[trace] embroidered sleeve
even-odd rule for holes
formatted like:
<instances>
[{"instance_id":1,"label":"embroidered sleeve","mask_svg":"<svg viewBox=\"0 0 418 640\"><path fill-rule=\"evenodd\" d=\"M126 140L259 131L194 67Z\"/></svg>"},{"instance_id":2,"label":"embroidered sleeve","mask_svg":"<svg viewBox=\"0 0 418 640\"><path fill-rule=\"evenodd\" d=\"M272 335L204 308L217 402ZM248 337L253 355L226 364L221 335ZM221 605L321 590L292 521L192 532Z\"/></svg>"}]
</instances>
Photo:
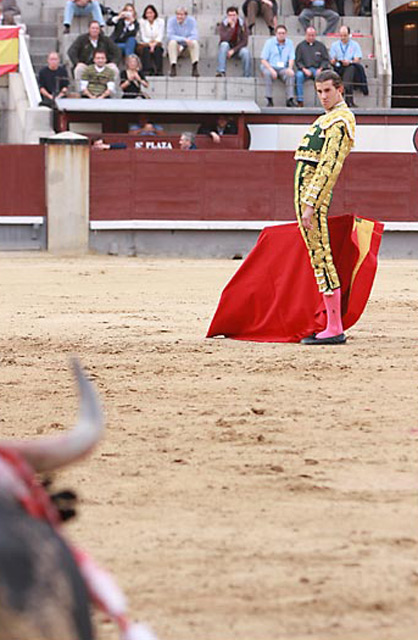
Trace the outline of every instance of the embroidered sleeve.
<instances>
[{"instance_id":1,"label":"embroidered sleeve","mask_svg":"<svg viewBox=\"0 0 418 640\"><path fill-rule=\"evenodd\" d=\"M302 199L304 203L318 209L327 195L331 192L341 171L343 164L353 145L352 141L343 122L337 121L325 131L325 141L323 146L318 164L312 179Z\"/></svg>"}]
</instances>

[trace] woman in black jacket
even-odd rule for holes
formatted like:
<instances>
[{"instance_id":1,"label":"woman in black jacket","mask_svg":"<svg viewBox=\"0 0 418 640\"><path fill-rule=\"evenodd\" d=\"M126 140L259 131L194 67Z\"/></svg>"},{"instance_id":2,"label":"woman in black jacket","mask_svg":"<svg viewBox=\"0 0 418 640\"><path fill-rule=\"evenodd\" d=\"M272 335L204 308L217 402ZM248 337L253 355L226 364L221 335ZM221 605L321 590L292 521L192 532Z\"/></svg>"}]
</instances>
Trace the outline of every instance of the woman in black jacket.
<instances>
[{"instance_id":1,"label":"woman in black jacket","mask_svg":"<svg viewBox=\"0 0 418 640\"><path fill-rule=\"evenodd\" d=\"M123 56L127 56L134 53L137 45L136 39L136 35L139 29L139 25L135 8L133 4L127 3L119 14L109 19L107 23L109 25L114 25L114 30L110 37L121 50Z\"/></svg>"}]
</instances>

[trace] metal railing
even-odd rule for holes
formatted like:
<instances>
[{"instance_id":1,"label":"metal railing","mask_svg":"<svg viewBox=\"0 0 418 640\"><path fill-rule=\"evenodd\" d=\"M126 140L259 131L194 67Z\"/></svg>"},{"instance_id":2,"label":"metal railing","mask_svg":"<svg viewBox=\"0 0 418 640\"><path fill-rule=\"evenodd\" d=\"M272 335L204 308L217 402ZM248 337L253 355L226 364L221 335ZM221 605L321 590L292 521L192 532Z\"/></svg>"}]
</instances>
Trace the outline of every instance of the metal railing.
<instances>
[{"instance_id":1,"label":"metal railing","mask_svg":"<svg viewBox=\"0 0 418 640\"><path fill-rule=\"evenodd\" d=\"M27 45L26 38L22 29L19 32L19 71L22 77L30 108L37 107L41 101L41 97L38 86L37 80L34 72Z\"/></svg>"}]
</instances>

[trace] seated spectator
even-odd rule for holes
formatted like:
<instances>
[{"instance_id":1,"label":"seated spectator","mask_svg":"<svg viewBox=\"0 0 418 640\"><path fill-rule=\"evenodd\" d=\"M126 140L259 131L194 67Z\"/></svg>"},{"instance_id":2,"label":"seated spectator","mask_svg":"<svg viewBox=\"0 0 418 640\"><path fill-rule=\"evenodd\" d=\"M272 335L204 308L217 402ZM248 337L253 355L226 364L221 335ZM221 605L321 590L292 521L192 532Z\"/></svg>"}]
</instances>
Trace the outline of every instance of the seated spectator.
<instances>
[{"instance_id":1,"label":"seated spectator","mask_svg":"<svg viewBox=\"0 0 418 640\"><path fill-rule=\"evenodd\" d=\"M82 97L92 99L102 99L109 98L114 94L115 88L115 72L106 65L106 53L100 50L96 50L94 56L94 63L90 65L83 71L80 85Z\"/></svg>"},{"instance_id":2,"label":"seated spectator","mask_svg":"<svg viewBox=\"0 0 418 640\"><path fill-rule=\"evenodd\" d=\"M326 26L322 35L335 32L339 21L339 14L330 8L333 4L333 0L301 0L305 7L300 14L298 18L305 31L310 24L313 17L318 16L324 18L326 21Z\"/></svg>"},{"instance_id":3,"label":"seated spectator","mask_svg":"<svg viewBox=\"0 0 418 640\"><path fill-rule=\"evenodd\" d=\"M191 132L183 132L180 137L179 144L181 150L193 150L197 149L197 147L195 143L195 135Z\"/></svg>"},{"instance_id":4,"label":"seated spectator","mask_svg":"<svg viewBox=\"0 0 418 640\"><path fill-rule=\"evenodd\" d=\"M335 3L339 16L345 16L345 0L335 0Z\"/></svg>"},{"instance_id":5,"label":"seated spectator","mask_svg":"<svg viewBox=\"0 0 418 640\"><path fill-rule=\"evenodd\" d=\"M174 78L177 74L177 64L178 56L182 54L187 50L190 56L192 64L192 77L199 77L198 65L199 57L199 38L196 20L192 17L187 15L187 10L183 7L179 7L176 11L176 15L169 18L167 26L168 53L170 64L170 76Z\"/></svg>"},{"instance_id":6,"label":"seated spectator","mask_svg":"<svg viewBox=\"0 0 418 640\"><path fill-rule=\"evenodd\" d=\"M316 40L316 30L312 27L307 27L305 34L305 39L297 45L295 54L296 76L296 90L298 106L304 106L304 90L303 86L305 81L309 79L314 80L317 74L330 66L328 52L324 44Z\"/></svg>"},{"instance_id":7,"label":"seated spectator","mask_svg":"<svg viewBox=\"0 0 418 640\"><path fill-rule=\"evenodd\" d=\"M126 149L127 145L124 143L105 143L103 139L104 138L95 138L97 139L92 139L92 148L96 150L103 150L122 149Z\"/></svg>"},{"instance_id":8,"label":"seated spectator","mask_svg":"<svg viewBox=\"0 0 418 640\"><path fill-rule=\"evenodd\" d=\"M273 80L279 79L285 83L286 99L286 106L291 107L296 106L294 99L295 76L294 71L295 52L293 42L287 38L287 28L283 25L278 25L276 29L276 36L267 40L263 48L261 55L261 71L265 79L265 94L268 108L274 106L272 98L272 86Z\"/></svg>"},{"instance_id":9,"label":"seated spectator","mask_svg":"<svg viewBox=\"0 0 418 640\"><path fill-rule=\"evenodd\" d=\"M212 138L214 143L219 144L223 135L236 135L238 131L236 123L231 120L225 115L219 115L216 120L215 126L210 126L202 124L198 129L197 133L201 135L207 135Z\"/></svg>"},{"instance_id":10,"label":"seated spectator","mask_svg":"<svg viewBox=\"0 0 418 640\"><path fill-rule=\"evenodd\" d=\"M357 15L369 17L372 15L372 5L371 0L355 0L354 5L354 15L359 16Z\"/></svg>"},{"instance_id":11,"label":"seated spectator","mask_svg":"<svg viewBox=\"0 0 418 640\"><path fill-rule=\"evenodd\" d=\"M80 17L81 16L91 16L92 20L97 21L102 28L105 24L100 5L98 0L67 0L64 11L64 18L63 22L64 29L64 33L70 33L71 24L74 16Z\"/></svg>"},{"instance_id":12,"label":"seated spectator","mask_svg":"<svg viewBox=\"0 0 418 640\"><path fill-rule=\"evenodd\" d=\"M60 58L58 52L50 52L47 58L47 66L43 67L39 72L38 80L39 88L42 99L40 106L46 106L51 108L55 107L55 99L65 97L67 94L69 83L67 71L65 66L60 64Z\"/></svg>"},{"instance_id":13,"label":"seated spectator","mask_svg":"<svg viewBox=\"0 0 418 640\"><path fill-rule=\"evenodd\" d=\"M15 25L18 21L17 18L20 17L20 10L15 0L0 0L0 25L9 26Z\"/></svg>"},{"instance_id":14,"label":"seated spectator","mask_svg":"<svg viewBox=\"0 0 418 640\"><path fill-rule=\"evenodd\" d=\"M133 4L127 3L119 14L109 19L107 22L108 26L114 25L114 30L110 37L114 41L121 51L123 56L128 56L134 54L137 44L136 39L136 35L139 29L139 25L135 8Z\"/></svg>"},{"instance_id":15,"label":"seated spectator","mask_svg":"<svg viewBox=\"0 0 418 640\"><path fill-rule=\"evenodd\" d=\"M123 93L122 98L135 99L148 97L146 94L142 93L142 87L147 88L149 85L143 72L141 66L141 62L136 54L131 54L126 59L126 70L123 70L120 75L120 87Z\"/></svg>"},{"instance_id":16,"label":"seated spectator","mask_svg":"<svg viewBox=\"0 0 418 640\"><path fill-rule=\"evenodd\" d=\"M154 136L161 135L164 131L162 126L153 122L149 120L147 116L142 116L139 123L131 123L129 126L129 133L130 133L142 136Z\"/></svg>"},{"instance_id":17,"label":"seated spectator","mask_svg":"<svg viewBox=\"0 0 418 640\"><path fill-rule=\"evenodd\" d=\"M255 24L257 15L262 16L268 28L270 35L274 35L274 31L276 22L277 10L277 4L276 0L245 0L245 1L242 7L243 12L247 19L247 23L250 35L252 34L252 30Z\"/></svg>"},{"instance_id":18,"label":"seated spectator","mask_svg":"<svg viewBox=\"0 0 418 640\"><path fill-rule=\"evenodd\" d=\"M97 21L92 21L89 26L88 33L79 35L68 50L68 56L74 67L74 78L78 84L83 72L88 65L92 65L95 51L98 49L105 52L107 61L107 66L114 71L116 82L119 76L119 71L118 66L121 56L120 50L114 42L109 38L101 33L100 26Z\"/></svg>"},{"instance_id":19,"label":"seated spectator","mask_svg":"<svg viewBox=\"0 0 418 640\"><path fill-rule=\"evenodd\" d=\"M342 25L339 31L340 39L332 44L330 50L330 59L335 71L340 75L344 83L345 97L346 102L349 107L356 107L353 98L353 85L356 72L356 65L359 64L362 58L362 52L359 44L351 39L349 26Z\"/></svg>"},{"instance_id":20,"label":"seated spectator","mask_svg":"<svg viewBox=\"0 0 418 640\"><path fill-rule=\"evenodd\" d=\"M301 0L292 0L292 6L294 14L297 16L299 15L302 9L301 4Z\"/></svg>"},{"instance_id":21,"label":"seated spectator","mask_svg":"<svg viewBox=\"0 0 418 640\"><path fill-rule=\"evenodd\" d=\"M148 75L155 75L159 76L163 75L163 56L164 24L164 20L158 16L158 12L154 5L150 4L145 7L142 17L139 22L140 28L139 36L140 42L138 46L145 74Z\"/></svg>"},{"instance_id":22,"label":"seated spectator","mask_svg":"<svg viewBox=\"0 0 418 640\"><path fill-rule=\"evenodd\" d=\"M243 77L250 77L251 73L251 56L248 47L248 29L246 24L239 16L239 12L237 7L231 6L226 11L226 17L221 23L219 29L220 41L218 53L217 73L216 77L222 77L226 75L226 66L227 60L237 55L242 60Z\"/></svg>"}]
</instances>

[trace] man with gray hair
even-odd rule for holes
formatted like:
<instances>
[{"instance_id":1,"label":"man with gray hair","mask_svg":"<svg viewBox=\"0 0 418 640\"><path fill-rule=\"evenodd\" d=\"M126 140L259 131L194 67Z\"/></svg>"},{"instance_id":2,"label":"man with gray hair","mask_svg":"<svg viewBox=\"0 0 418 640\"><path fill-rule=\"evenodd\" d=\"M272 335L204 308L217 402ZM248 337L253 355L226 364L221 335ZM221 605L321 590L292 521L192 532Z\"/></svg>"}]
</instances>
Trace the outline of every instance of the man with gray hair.
<instances>
[{"instance_id":1,"label":"man with gray hair","mask_svg":"<svg viewBox=\"0 0 418 640\"><path fill-rule=\"evenodd\" d=\"M199 37L196 19L187 15L187 8L181 7L176 8L176 15L169 18L167 25L168 55L170 63L170 76L174 78L177 74L177 62L179 55L181 55L187 50L190 56L192 64L192 77L199 77L198 65L199 57Z\"/></svg>"},{"instance_id":2,"label":"man with gray hair","mask_svg":"<svg viewBox=\"0 0 418 640\"><path fill-rule=\"evenodd\" d=\"M179 144L181 150L193 150L197 149L197 147L195 143L195 135L191 132L187 131L182 133L180 137Z\"/></svg>"}]
</instances>

